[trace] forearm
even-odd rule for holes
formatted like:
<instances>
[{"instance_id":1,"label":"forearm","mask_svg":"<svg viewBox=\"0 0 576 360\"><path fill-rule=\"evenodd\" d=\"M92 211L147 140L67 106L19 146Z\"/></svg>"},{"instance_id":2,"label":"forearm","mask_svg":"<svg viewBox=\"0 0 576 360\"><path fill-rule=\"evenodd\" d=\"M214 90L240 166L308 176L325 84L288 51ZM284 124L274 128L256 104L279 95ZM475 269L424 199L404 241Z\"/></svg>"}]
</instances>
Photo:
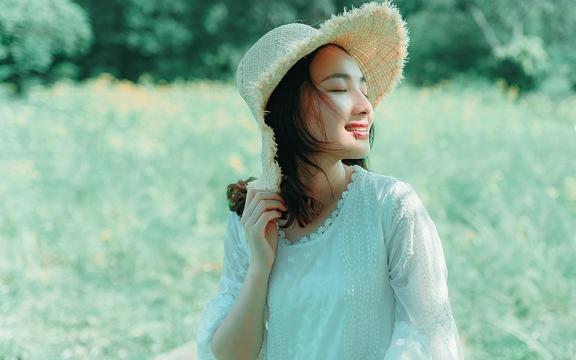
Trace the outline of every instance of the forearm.
<instances>
[{"instance_id":1,"label":"forearm","mask_svg":"<svg viewBox=\"0 0 576 360\"><path fill-rule=\"evenodd\" d=\"M217 359L222 360L236 359L245 360L251 360L256 359L260 351L262 345L264 332L264 314L268 283L270 272L250 266L246 274L243 285L240 291L235 303L230 312L217 329L212 339L212 350Z\"/></svg>"}]
</instances>

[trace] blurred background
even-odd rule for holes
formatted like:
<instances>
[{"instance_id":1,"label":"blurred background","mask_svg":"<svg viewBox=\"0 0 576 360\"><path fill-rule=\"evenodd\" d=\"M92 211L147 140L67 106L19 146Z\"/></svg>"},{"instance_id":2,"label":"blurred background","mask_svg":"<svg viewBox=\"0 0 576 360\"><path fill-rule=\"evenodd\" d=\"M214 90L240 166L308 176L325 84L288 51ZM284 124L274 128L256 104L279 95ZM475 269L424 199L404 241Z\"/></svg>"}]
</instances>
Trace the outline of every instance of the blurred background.
<instances>
[{"instance_id":1,"label":"blurred background","mask_svg":"<svg viewBox=\"0 0 576 360\"><path fill-rule=\"evenodd\" d=\"M335 12L362 5L362 1L312 0L272 1L111 0L0 0L0 359L148 359L194 340L200 309L215 293L220 272L227 207L225 185L260 173L260 135L247 107L234 87L235 68L243 54L262 34L283 23L300 22L315 26ZM376 137L369 161L370 170L410 182L422 198L441 235L448 268L452 309L469 359L572 359L576 357L576 133L576 7L573 0L399 0L394 2L406 20L411 38L404 82L376 109Z\"/></svg>"}]
</instances>

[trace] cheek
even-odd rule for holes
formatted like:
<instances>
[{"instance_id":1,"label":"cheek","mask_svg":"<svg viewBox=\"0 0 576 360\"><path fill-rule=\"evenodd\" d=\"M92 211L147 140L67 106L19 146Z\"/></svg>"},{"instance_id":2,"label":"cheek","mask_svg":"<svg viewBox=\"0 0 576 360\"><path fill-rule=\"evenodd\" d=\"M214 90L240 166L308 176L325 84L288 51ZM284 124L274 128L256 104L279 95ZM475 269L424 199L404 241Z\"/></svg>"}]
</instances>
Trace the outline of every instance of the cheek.
<instances>
[{"instance_id":1,"label":"cheek","mask_svg":"<svg viewBox=\"0 0 576 360\"><path fill-rule=\"evenodd\" d=\"M351 134L345 129L346 121L348 117L347 113L349 104L342 99L338 99L335 97L330 98L333 102L332 106L322 103L319 106L320 113L318 119L311 119L311 131L320 138L323 138L322 125L326 130L326 135L329 140L336 140L345 138Z\"/></svg>"},{"instance_id":2,"label":"cheek","mask_svg":"<svg viewBox=\"0 0 576 360\"><path fill-rule=\"evenodd\" d=\"M351 107L351 102L346 99L348 98L343 96L336 98L332 98L334 109L330 108L331 113L336 112L340 114L340 115L344 115L348 113L350 111Z\"/></svg>"}]
</instances>

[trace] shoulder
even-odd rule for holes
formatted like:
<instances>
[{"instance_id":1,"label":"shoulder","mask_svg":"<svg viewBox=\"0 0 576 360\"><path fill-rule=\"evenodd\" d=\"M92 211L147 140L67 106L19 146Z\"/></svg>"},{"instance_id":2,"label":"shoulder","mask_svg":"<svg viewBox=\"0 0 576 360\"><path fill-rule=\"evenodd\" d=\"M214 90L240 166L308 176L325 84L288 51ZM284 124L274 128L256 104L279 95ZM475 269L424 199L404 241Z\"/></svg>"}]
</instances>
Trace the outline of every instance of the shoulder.
<instances>
[{"instance_id":1,"label":"shoulder","mask_svg":"<svg viewBox=\"0 0 576 360\"><path fill-rule=\"evenodd\" d=\"M415 192L412 186L407 182L394 176L382 174L369 170L362 169L364 176L364 186L367 190L372 191L375 198L383 205L387 205L398 202L406 195L410 193Z\"/></svg>"},{"instance_id":2,"label":"shoulder","mask_svg":"<svg viewBox=\"0 0 576 360\"><path fill-rule=\"evenodd\" d=\"M425 211L423 203L417 191L408 181L394 176L376 173L372 171L364 170L366 176L364 176L366 188L373 192L371 197L376 200L382 211L382 216L389 219L408 216L412 216L422 211Z\"/></svg>"}]
</instances>

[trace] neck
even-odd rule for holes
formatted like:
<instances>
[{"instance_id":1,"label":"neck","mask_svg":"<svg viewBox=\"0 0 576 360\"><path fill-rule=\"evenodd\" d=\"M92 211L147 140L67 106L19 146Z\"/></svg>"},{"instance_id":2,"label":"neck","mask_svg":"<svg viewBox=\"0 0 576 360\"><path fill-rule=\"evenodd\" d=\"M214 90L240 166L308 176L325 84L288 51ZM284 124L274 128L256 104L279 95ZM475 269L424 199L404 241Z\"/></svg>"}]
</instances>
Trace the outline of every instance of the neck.
<instances>
[{"instance_id":1,"label":"neck","mask_svg":"<svg viewBox=\"0 0 576 360\"><path fill-rule=\"evenodd\" d=\"M305 185L309 187L316 198L324 205L326 205L338 199L340 194L342 193L350 181L352 171L347 166L343 164L341 160L334 162L329 162L317 163L324 171L326 175L317 169L307 167L308 171L304 171L302 175L302 180Z\"/></svg>"}]
</instances>

